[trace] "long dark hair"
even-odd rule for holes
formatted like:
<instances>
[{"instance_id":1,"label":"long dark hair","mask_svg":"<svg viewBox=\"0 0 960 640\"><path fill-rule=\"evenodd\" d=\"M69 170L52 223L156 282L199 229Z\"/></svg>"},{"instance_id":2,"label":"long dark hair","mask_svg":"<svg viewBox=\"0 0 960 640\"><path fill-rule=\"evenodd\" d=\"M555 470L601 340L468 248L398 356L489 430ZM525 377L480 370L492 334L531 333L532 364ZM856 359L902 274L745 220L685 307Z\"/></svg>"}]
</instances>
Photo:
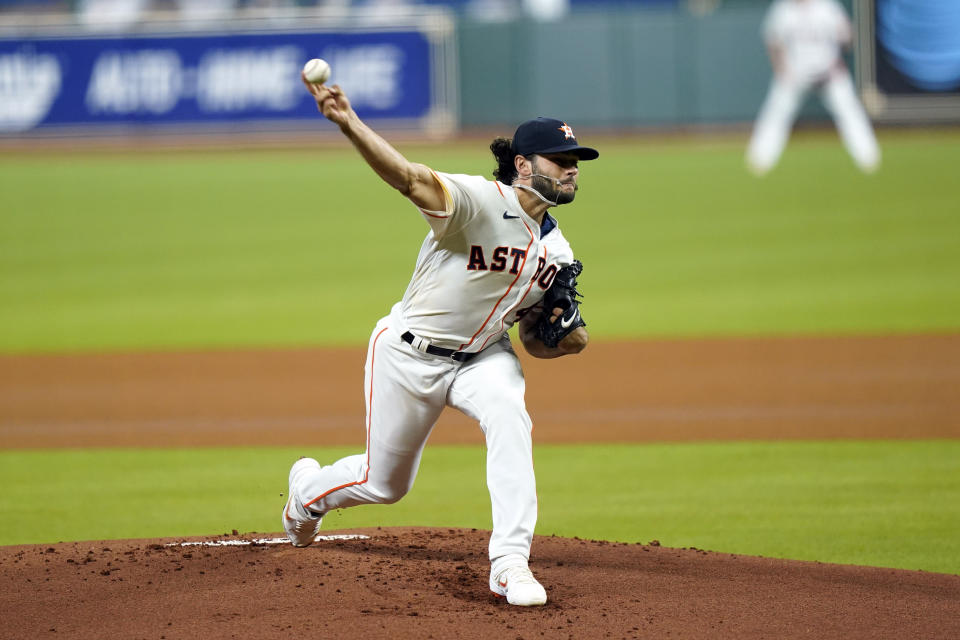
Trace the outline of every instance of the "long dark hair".
<instances>
[{"instance_id":1,"label":"long dark hair","mask_svg":"<svg viewBox=\"0 0 960 640\"><path fill-rule=\"evenodd\" d=\"M497 167L493 172L494 177L502 183L510 185L516 177L517 173L514 162L516 154L513 150L512 145L512 141L510 138L496 137L490 145L490 149L497 163Z\"/></svg>"}]
</instances>

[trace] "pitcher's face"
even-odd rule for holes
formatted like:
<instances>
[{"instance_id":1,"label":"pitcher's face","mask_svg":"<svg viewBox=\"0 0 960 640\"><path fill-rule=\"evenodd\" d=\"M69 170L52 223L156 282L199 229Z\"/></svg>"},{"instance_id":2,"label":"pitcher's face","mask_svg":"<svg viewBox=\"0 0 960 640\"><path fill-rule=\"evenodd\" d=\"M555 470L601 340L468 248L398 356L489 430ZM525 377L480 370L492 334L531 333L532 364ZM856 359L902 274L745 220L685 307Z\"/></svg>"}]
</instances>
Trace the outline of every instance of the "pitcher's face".
<instances>
[{"instance_id":1,"label":"pitcher's face","mask_svg":"<svg viewBox=\"0 0 960 640\"><path fill-rule=\"evenodd\" d=\"M579 159L577 155L572 153L556 153L535 156L532 161L533 173L531 186L548 199L560 204L565 204L573 201L578 188L577 181L579 173L578 165Z\"/></svg>"}]
</instances>

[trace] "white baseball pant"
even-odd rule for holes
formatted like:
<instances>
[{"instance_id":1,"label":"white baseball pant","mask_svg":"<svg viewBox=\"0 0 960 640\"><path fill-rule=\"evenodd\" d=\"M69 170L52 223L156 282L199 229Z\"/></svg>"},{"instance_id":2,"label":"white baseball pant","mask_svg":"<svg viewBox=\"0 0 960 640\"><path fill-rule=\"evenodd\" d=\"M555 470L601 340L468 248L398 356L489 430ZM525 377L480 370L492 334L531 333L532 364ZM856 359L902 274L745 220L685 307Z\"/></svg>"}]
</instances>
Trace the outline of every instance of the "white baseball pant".
<instances>
[{"instance_id":1,"label":"white baseball pant","mask_svg":"<svg viewBox=\"0 0 960 640\"><path fill-rule=\"evenodd\" d=\"M747 160L750 167L755 173L764 174L774 167L782 154L802 100L813 83L774 77L757 119L747 152ZM864 110L856 95L850 74L845 71L838 71L831 74L821 89L821 96L834 121L845 148L860 169L869 173L876 169L880 161L880 151L872 128Z\"/></svg>"},{"instance_id":2,"label":"white baseball pant","mask_svg":"<svg viewBox=\"0 0 960 640\"><path fill-rule=\"evenodd\" d=\"M321 513L362 504L394 503L412 488L426 442L444 406L452 406L478 421L487 441L487 480L492 506L493 533L489 545L490 560L509 554L520 554L528 559L537 515L537 501L532 453L532 424L524 405L525 382L519 362L507 336L465 363L419 352L401 338L394 319L389 315L377 324L370 339L365 368L365 394L367 410L367 445L365 454L348 456L311 473L304 472L294 490L308 508Z\"/></svg>"}]
</instances>

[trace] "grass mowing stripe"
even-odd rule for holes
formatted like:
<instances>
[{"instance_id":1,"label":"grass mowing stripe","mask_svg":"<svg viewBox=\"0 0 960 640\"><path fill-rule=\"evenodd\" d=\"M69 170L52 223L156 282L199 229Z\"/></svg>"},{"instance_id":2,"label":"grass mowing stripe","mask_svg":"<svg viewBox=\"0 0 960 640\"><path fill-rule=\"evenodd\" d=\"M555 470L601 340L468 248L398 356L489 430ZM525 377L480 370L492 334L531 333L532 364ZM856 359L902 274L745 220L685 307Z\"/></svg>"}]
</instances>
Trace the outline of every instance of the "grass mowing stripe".
<instances>
[{"instance_id":1,"label":"grass mowing stripe","mask_svg":"<svg viewBox=\"0 0 960 640\"><path fill-rule=\"evenodd\" d=\"M416 248L428 231L412 206L378 180L351 149L327 148L317 151L0 156L0 187L4 208L0 236L0 352L365 343L370 327L401 295L413 269ZM960 235L960 216L953 215L953 168L960 164L960 133L945 130L937 135L881 132L885 164L877 176L859 175L834 135L797 136L776 171L760 181L743 170L743 140L704 144L695 139L603 141L601 160L583 165L578 202L555 212L586 268L582 280L592 334L599 338L749 334L926 332L960 330L960 255L953 240ZM442 170L489 173L493 164L483 144L470 141L442 146L405 146L406 155Z\"/></svg>"},{"instance_id":2,"label":"grass mowing stripe","mask_svg":"<svg viewBox=\"0 0 960 640\"><path fill-rule=\"evenodd\" d=\"M960 442L853 441L845 442L728 443L699 445L640 445L620 454L614 448L590 447L582 456L548 448L537 454L538 471L547 455L556 454L568 472L541 480L541 494L564 495L575 492L583 477L604 470L596 485L604 488L595 501L578 502L561 515L547 506L538 527L558 534L632 541L658 539L666 546L689 546L735 553L960 573L960 545L954 533L960 528Z\"/></svg>"},{"instance_id":3,"label":"grass mowing stripe","mask_svg":"<svg viewBox=\"0 0 960 640\"><path fill-rule=\"evenodd\" d=\"M930 141L894 138L885 147L889 161L879 176L859 176L841 153L833 154L821 139L788 151L799 160L818 158L800 167L786 165L763 181L745 179L729 162L729 149L706 150L696 158L677 153L660 153L661 166L631 174L630 162L617 156L618 148L606 154L611 166L597 179L605 182L590 195L604 199L604 222L617 229L631 229L630 217L642 219L637 233L610 234L592 265L592 313L605 321L604 330L620 336L806 332L882 332L912 330L949 330L960 320L960 294L948 283L960 277L960 265L951 240L960 230L946 198L950 192L944 171L918 172L902 160L901 154L919 161L914 147L929 145L930 156L943 160L958 153L951 143L936 149ZM620 206L616 183L632 183L637 193L632 208ZM567 236L580 238L576 217L567 226ZM692 189L690 174L704 179ZM622 274L635 278L625 288Z\"/></svg>"},{"instance_id":4,"label":"grass mowing stripe","mask_svg":"<svg viewBox=\"0 0 960 640\"><path fill-rule=\"evenodd\" d=\"M660 540L661 544L754 555L960 573L960 441L808 442L538 446L536 452L540 516L536 533L633 542ZM72 540L208 535L231 531L276 533L289 465L304 449L8 451L0 453L0 544L43 543ZM414 490L397 504L359 507L326 515L324 529L376 526L446 526L490 528L489 504L484 481L483 447L428 447ZM334 448L310 452L326 463L357 449Z\"/></svg>"}]
</instances>

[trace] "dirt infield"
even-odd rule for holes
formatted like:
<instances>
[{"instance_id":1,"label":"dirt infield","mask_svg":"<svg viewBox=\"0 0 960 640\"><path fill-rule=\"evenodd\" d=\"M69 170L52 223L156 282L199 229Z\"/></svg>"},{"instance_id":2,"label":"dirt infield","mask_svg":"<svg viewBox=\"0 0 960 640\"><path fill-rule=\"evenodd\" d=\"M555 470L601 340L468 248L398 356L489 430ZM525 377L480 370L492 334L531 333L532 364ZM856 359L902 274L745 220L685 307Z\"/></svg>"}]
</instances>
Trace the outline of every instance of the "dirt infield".
<instances>
[{"instance_id":1,"label":"dirt infield","mask_svg":"<svg viewBox=\"0 0 960 640\"><path fill-rule=\"evenodd\" d=\"M535 442L610 442L824 438L960 438L960 335L886 337L704 340L595 343L578 357L544 361L523 356L529 408L535 424ZM363 350L353 349L53 356L0 356L0 448L131 446L308 445L363 445ZM481 443L481 433L473 422L452 410L444 413L430 443ZM559 378L576 392L557 394L552 389Z\"/></svg>"},{"instance_id":2,"label":"dirt infield","mask_svg":"<svg viewBox=\"0 0 960 640\"><path fill-rule=\"evenodd\" d=\"M531 565L549 591L548 605L532 610L517 609L495 599L486 589L488 531L386 529L361 531L370 539L327 541L305 550L277 544L205 547L163 546L170 541L109 541L0 548L0 638L489 638L960 638L960 576L777 560L660 547L537 537ZM918 337L704 340L593 344L581 357L548 362L524 359L536 442L678 441L708 439L880 438L960 438L960 335ZM354 349L0 357L0 449L55 447L363 444L362 352ZM480 443L479 430L469 421L447 411L431 443ZM576 381L577 394L554 394L550 382L559 378Z\"/></svg>"}]
</instances>

